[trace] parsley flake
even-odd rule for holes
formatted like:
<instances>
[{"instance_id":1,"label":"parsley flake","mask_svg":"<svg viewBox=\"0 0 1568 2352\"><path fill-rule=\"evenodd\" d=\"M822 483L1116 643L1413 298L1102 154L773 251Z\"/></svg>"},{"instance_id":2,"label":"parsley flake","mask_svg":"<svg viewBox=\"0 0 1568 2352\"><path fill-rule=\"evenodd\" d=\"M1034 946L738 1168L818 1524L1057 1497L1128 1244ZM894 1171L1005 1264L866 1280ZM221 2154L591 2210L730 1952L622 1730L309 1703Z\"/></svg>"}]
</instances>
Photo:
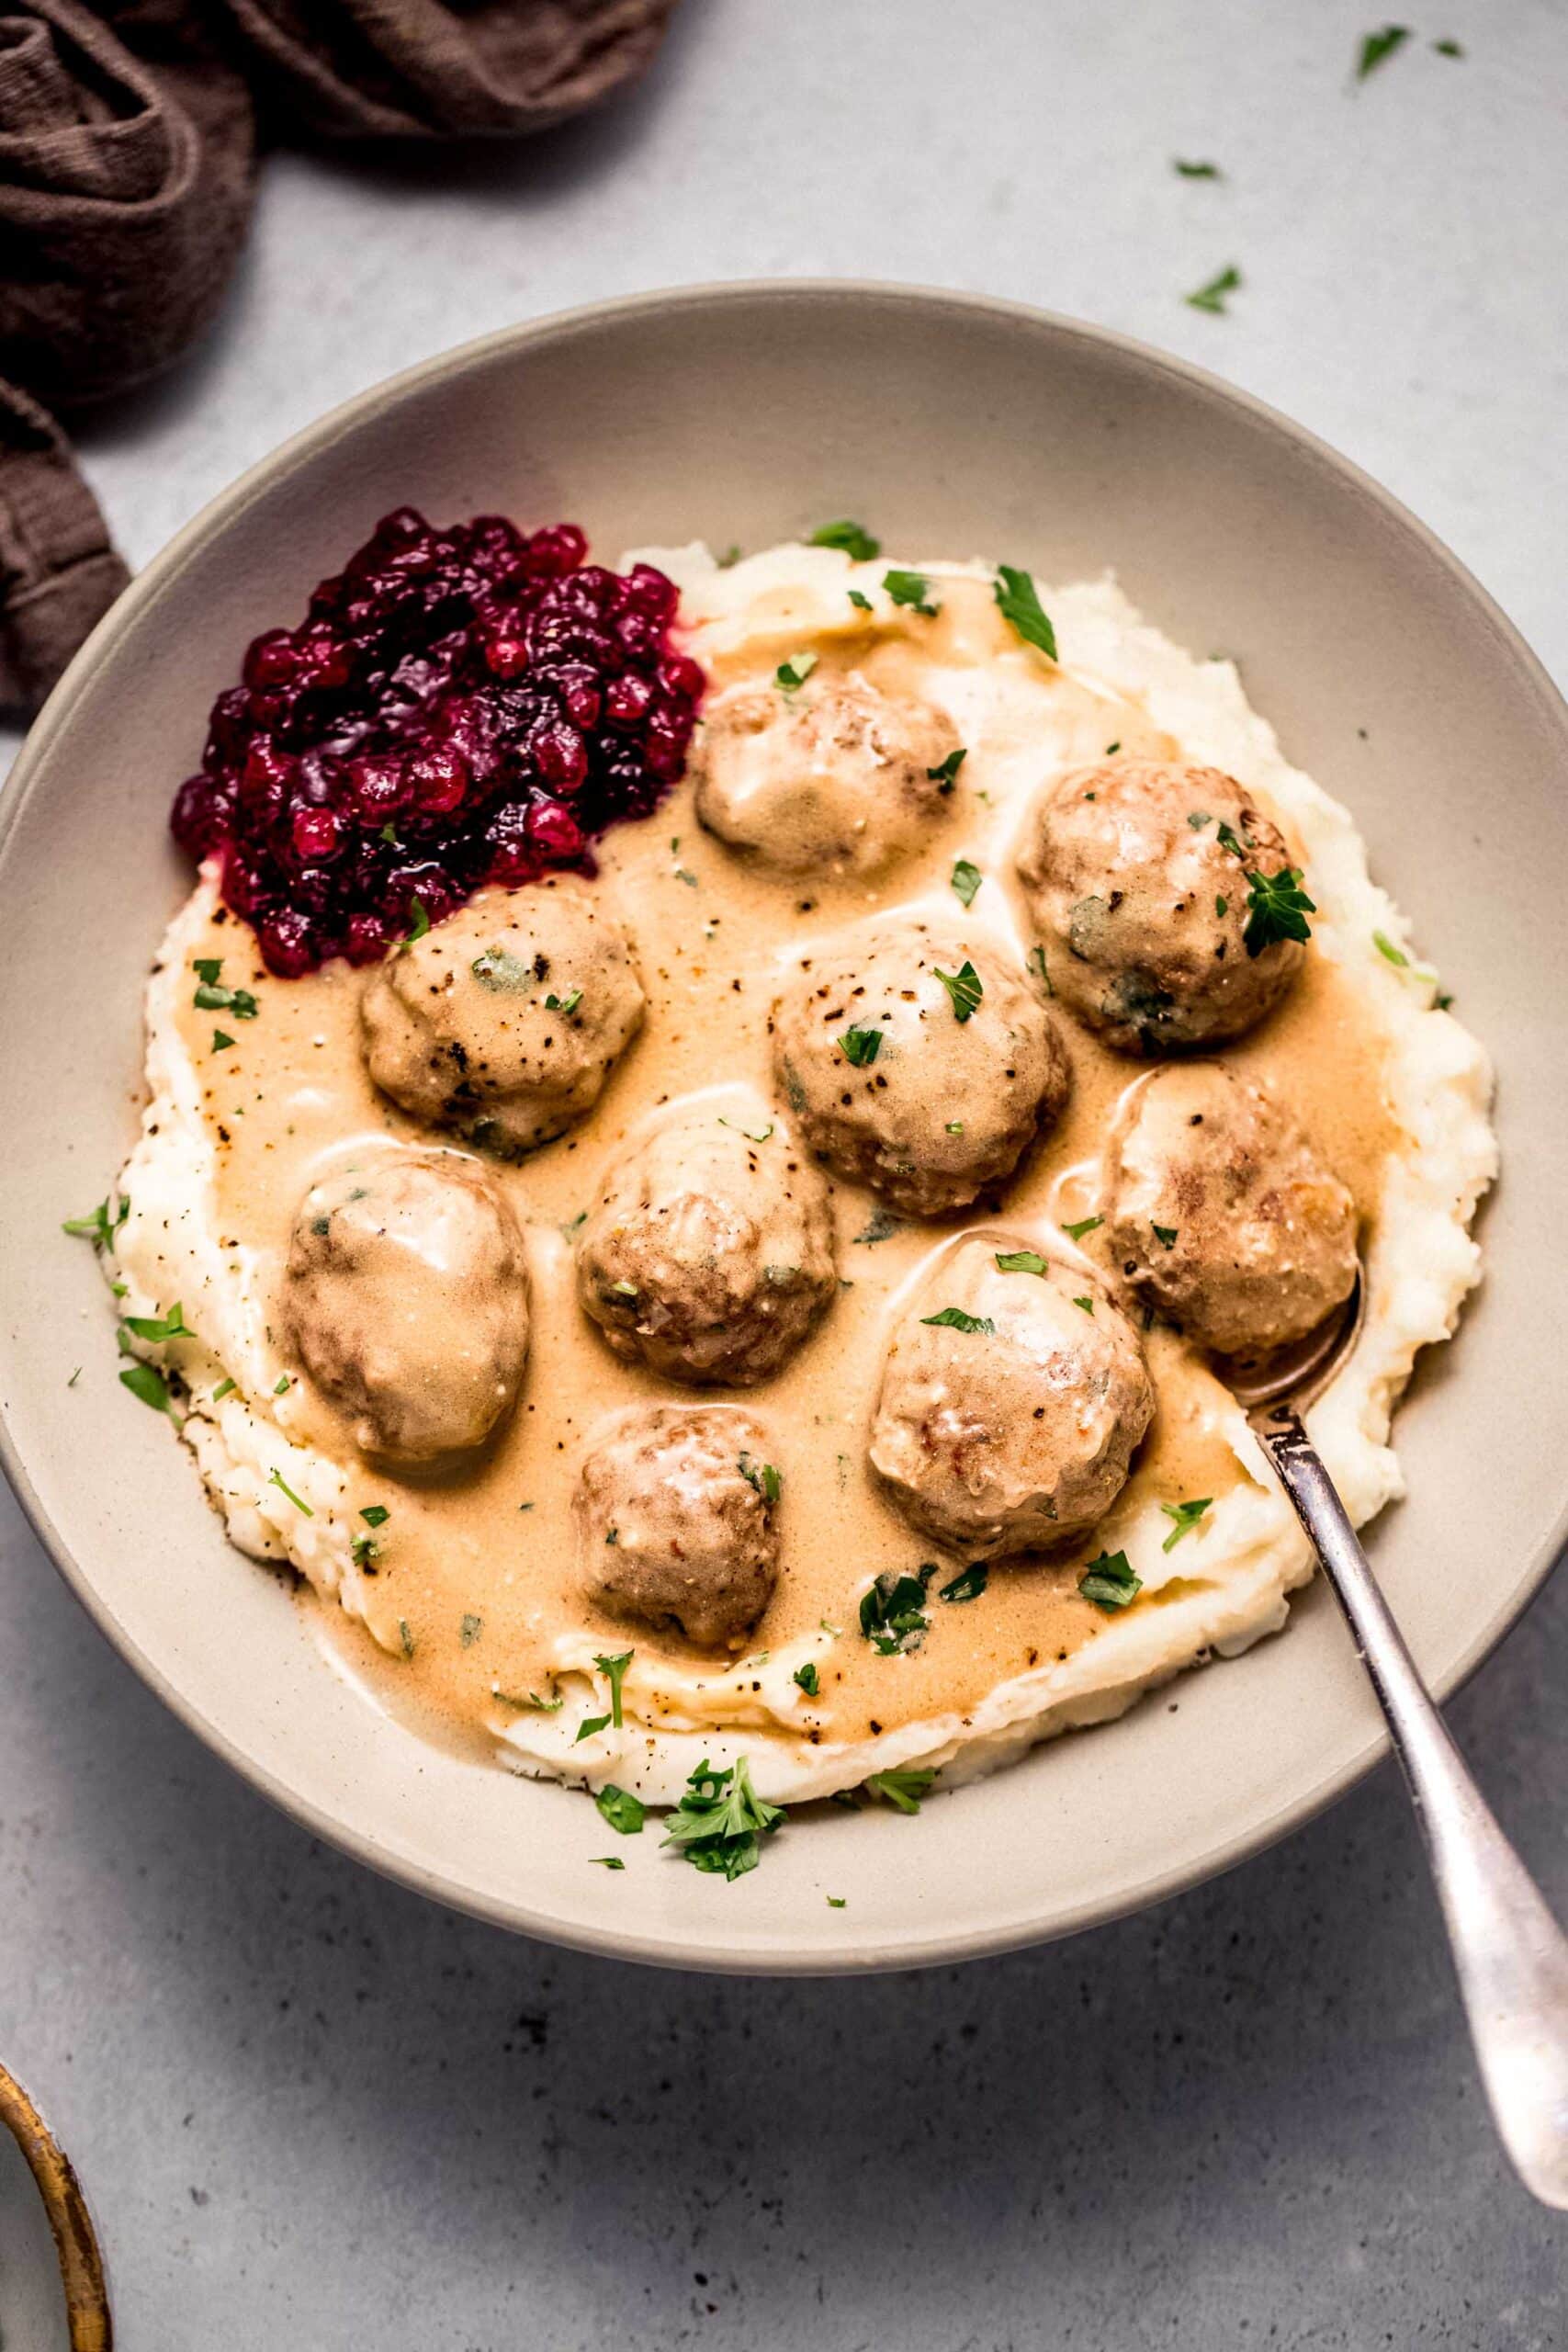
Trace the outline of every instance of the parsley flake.
<instances>
[{"instance_id":1,"label":"parsley flake","mask_svg":"<svg viewBox=\"0 0 1568 2352\"><path fill-rule=\"evenodd\" d=\"M590 1858L591 1861L610 1871L620 1871L625 1870L626 1864L621 1857L614 1855Z\"/></svg>"},{"instance_id":2,"label":"parsley flake","mask_svg":"<svg viewBox=\"0 0 1568 2352\"><path fill-rule=\"evenodd\" d=\"M212 1050L216 1052L234 1046L236 1042L233 1036L221 1030L215 1028L212 1036Z\"/></svg>"},{"instance_id":3,"label":"parsley flake","mask_svg":"<svg viewBox=\"0 0 1568 2352\"><path fill-rule=\"evenodd\" d=\"M1373 942L1380 955L1393 966L1402 968L1408 968L1409 957L1402 951L1380 930L1375 930L1372 934Z\"/></svg>"},{"instance_id":4,"label":"parsley flake","mask_svg":"<svg viewBox=\"0 0 1568 2352\"><path fill-rule=\"evenodd\" d=\"M1212 161L1195 161L1179 158L1172 158L1173 170L1183 178L1198 180L1221 180L1224 175L1220 167Z\"/></svg>"},{"instance_id":5,"label":"parsley flake","mask_svg":"<svg viewBox=\"0 0 1568 2352\"><path fill-rule=\"evenodd\" d=\"M823 524L813 532L807 545L840 549L857 561L870 561L881 552L881 542L866 531L863 526L854 520L841 519Z\"/></svg>"},{"instance_id":6,"label":"parsley flake","mask_svg":"<svg viewBox=\"0 0 1568 2352\"><path fill-rule=\"evenodd\" d=\"M1089 1295L1074 1296L1073 1304L1087 1313L1093 1315L1095 1311L1094 1300Z\"/></svg>"},{"instance_id":7,"label":"parsley flake","mask_svg":"<svg viewBox=\"0 0 1568 2352\"><path fill-rule=\"evenodd\" d=\"M1053 662L1057 660L1057 645L1052 622L1041 605L1032 577L1029 571L1000 564L994 583L995 601L1003 616L1022 640L1039 649Z\"/></svg>"},{"instance_id":8,"label":"parsley flake","mask_svg":"<svg viewBox=\"0 0 1568 2352\"><path fill-rule=\"evenodd\" d=\"M230 988L220 984L218 979L222 959L203 958L196 961L194 967L198 975L198 984L194 992L193 1002L197 1009L229 1012L234 1018L244 1020L256 1018L259 1007L255 996L249 989Z\"/></svg>"},{"instance_id":9,"label":"parsley flake","mask_svg":"<svg viewBox=\"0 0 1568 2352\"><path fill-rule=\"evenodd\" d=\"M173 1400L164 1375L154 1366L139 1362L122 1367L118 1376L122 1385L147 1406L174 1417Z\"/></svg>"},{"instance_id":10,"label":"parsley flake","mask_svg":"<svg viewBox=\"0 0 1568 2352\"><path fill-rule=\"evenodd\" d=\"M1172 1531L1164 1541L1161 1550L1168 1554L1193 1528L1211 1507L1213 1498L1192 1499L1175 1505L1161 1503L1160 1509L1173 1522Z\"/></svg>"},{"instance_id":11,"label":"parsley flake","mask_svg":"<svg viewBox=\"0 0 1568 2352\"><path fill-rule=\"evenodd\" d=\"M874 1246L886 1240L903 1229L903 1221L896 1216L883 1204L878 1204L867 1224L860 1232L852 1238L853 1245Z\"/></svg>"},{"instance_id":12,"label":"parsley flake","mask_svg":"<svg viewBox=\"0 0 1568 2352\"><path fill-rule=\"evenodd\" d=\"M545 997L545 1010L558 1012L568 1017L574 1015L581 1003L583 992L580 986L573 986L563 997L552 991Z\"/></svg>"},{"instance_id":13,"label":"parsley flake","mask_svg":"<svg viewBox=\"0 0 1568 2352\"><path fill-rule=\"evenodd\" d=\"M1363 81L1397 51L1410 39L1410 28L1396 24L1387 24L1379 30L1365 35L1360 42L1356 64L1356 80Z\"/></svg>"},{"instance_id":14,"label":"parsley flake","mask_svg":"<svg viewBox=\"0 0 1568 2352\"><path fill-rule=\"evenodd\" d=\"M758 1145L765 1143L774 1134L774 1125L771 1123L757 1131L746 1127L719 1114L716 1123L740 1135L748 1140Z\"/></svg>"},{"instance_id":15,"label":"parsley flake","mask_svg":"<svg viewBox=\"0 0 1568 2352\"><path fill-rule=\"evenodd\" d=\"M1079 1241L1089 1233L1096 1229L1104 1223L1103 1216L1098 1214L1065 1225L1062 1229L1076 1242Z\"/></svg>"},{"instance_id":16,"label":"parsley flake","mask_svg":"<svg viewBox=\"0 0 1568 2352\"><path fill-rule=\"evenodd\" d=\"M367 1525L374 1529L384 1525L389 1517L389 1510L388 1507L378 1504L362 1508L358 1514Z\"/></svg>"},{"instance_id":17,"label":"parsley flake","mask_svg":"<svg viewBox=\"0 0 1568 2352\"><path fill-rule=\"evenodd\" d=\"M952 789L967 756L967 747L959 747L950 753L937 765L926 768L927 779L940 784L944 793Z\"/></svg>"},{"instance_id":18,"label":"parsley flake","mask_svg":"<svg viewBox=\"0 0 1568 2352\"><path fill-rule=\"evenodd\" d=\"M915 1574L884 1571L863 1596L859 1607L860 1631L880 1655L906 1654L920 1646L931 1623L925 1612L929 1582L937 1572L937 1563L923 1563Z\"/></svg>"},{"instance_id":19,"label":"parsley flake","mask_svg":"<svg viewBox=\"0 0 1568 2352\"><path fill-rule=\"evenodd\" d=\"M126 1317L122 1328L145 1342L160 1344L174 1339L192 1338L196 1336L185 1322L181 1305L177 1301L164 1317Z\"/></svg>"},{"instance_id":20,"label":"parsley flake","mask_svg":"<svg viewBox=\"0 0 1568 2352\"><path fill-rule=\"evenodd\" d=\"M1123 1550L1113 1554L1102 1553L1088 1566L1078 1581L1078 1590L1085 1599L1108 1613L1128 1607L1142 1588L1142 1580L1131 1567Z\"/></svg>"},{"instance_id":21,"label":"parsley flake","mask_svg":"<svg viewBox=\"0 0 1568 2352\"><path fill-rule=\"evenodd\" d=\"M1248 871L1248 919L1242 940L1248 957L1257 958L1269 945L1284 941L1308 942L1312 933L1305 917L1318 909L1302 888L1302 870L1288 866L1273 876Z\"/></svg>"},{"instance_id":22,"label":"parsley flake","mask_svg":"<svg viewBox=\"0 0 1568 2352\"><path fill-rule=\"evenodd\" d=\"M988 1581L988 1566L985 1561L977 1561L968 1565L945 1585L939 1589L939 1598L945 1602L964 1603L976 1600L985 1593Z\"/></svg>"},{"instance_id":23,"label":"parsley flake","mask_svg":"<svg viewBox=\"0 0 1568 2352\"><path fill-rule=\"evenodd\" d=\"M818 1671L815 1661L807 1661L795 1671L792 1679L807 1697L814 1698L819 1695Z\"/></svg>"},{"instance_id":24,"label":"parsley flake","mask_svg":"<svg viewBox=\"0 0 1568 2352\"><path fill-rule=\"evenodd\" d=\"M761 1837L772 1834L788 1818L784 1809L760 1798L753 1788L748 1759L741 1756L731 1769L716 1770L705 1760L690 1777L682 1804L669 1815L664 1846L675 1845L693 1866L709 1873L722 1873L729 1883L758 1866Z\"/></svg>"},{"instance_id":25,"label":"parsley flake","mask_svg":"<svg viewBox=\"0 0 1568 2352\"><path fill-rule=\"evenodd\" d=\"M947 989L955 1020L962 1024L967 1022L977 1008L983 997L983 984L972 962L966 959L956 975L950 975L934 967L934 977Z\"/></svg>"},{"instance_id":26,"label":"parsley flake","mask_svg":"<svg viewBox=\"0 0 1568 2352\"><path fill-rule=\"evenodd\" d=\"M950 1306L931 1316L920 1319L923 1326L952 1328L966 1334L994 1336L995 1325L991 1318L976 1317L955 1306Z\"/></svg>"},{"instance_id":27,"label":"parsley flake","mask_svg":"<svg viewBox=\"0 0 1568 2352\"><path fill-rule=\"evenodd\" d=\"M647 1807L636 1794L613 1783L607 1783L596 1793L595 1802L599 1813L619 1835L640 1835L645 1823Z\"/></svg>"},{"instance_id":28,"label":"parsley flake","mask_svg":"<svg viewBox=\"0 0 1568 2352\"><path fill-rule=\"evenodd\" d=\"M459 1629L460 1645L464 1648L471 1647L482 1631L483 1620L480 1614L474 1612L464 1612L461 1618Z\"/></svg>"},{"instance_id":29,"label":"parsley flake","mask_svg":"<svg viewBox=\"0 0 1568 2352\"><path fill-rule=\"evenodd\" d=\"M107 1197L87 1216L63 1220L62 1230L68 1236L92 1238L96 1248L114 1251L116 1236L129 1216L130 1204L128 1197L120 1196L115 1215L111 1219Z\"/></svg>"},{"instance_id":30,"label":"parsley flake","mask_svg":"<svg viewBox=\"0 0 1568 2352\"><path fill-rule=\"evenodd\" d=\"M886 1770L869 1777L863 1785L872 1794L888 1802L898 1811L910 1816L917 1814L936 1776L932 1767Z\"/></svg>"},{"instance_id":31,"label":"parsley flake","mask_svg":"<svg viewBox=\"0 0 1568 2352\"><path fill-rule=\"evenodd\" d=\"M965 909L971 905L984 880L981 871L969 860L961 858L954 864L950 879L953 890Z\"/></svg>"},{"instance_id":32,"label":"parsley flake","mask_svg":"<svg viewBox=\"0 0 1568 2352\"><path fill-rule=\"evenodd\" d=\"M996 1253L995 1261L998 1271L1007 1273L1021 1272L1043 1277L1048 1273L1048 1261L1040 1253L1028 1248L1014 1251Z\"/></svg>"},{"instance_id":33,"label":"parsley flake","mask_svg":"<svg viewBox=\"0 0 1568 2352\"><path fill-rule=\"evenodd\" d=\"M749 1453L742 1452L739 1457L737 1466L742 1478L757 1491L768 1505L777 1504L782 1491L782 1474L771 1464L757 1464Z\"/></svg>"},{"instance_id":34,"label":"parsley flake","mask_svg":"<svg viewBox=\"0 0 1568 2352\"><path fill-rule=\"evenodd\" d=\"M884 1032L876 1026L852 1026L837 1041L848 1062L856 1067L868 1067L875 1061L883 1041Z\"/></svg>"},{"instance_id":35,"label":"parsley flake","mask_svg":"<svg viewBox=\"0 0 1568 2352\"><path fill-rule=\"evenodd\" d=\"M924 617L935 617L941 612L941 603L930 600L930 582L925 575L909 570L891 569L884 575L883 587L896 605L911 608Z\"/></svg>"},{"instance_id":36,"label":"parsley flake","mask_svg":"<svg viewBox=\"0 0 1568 2352\"><path fill-rule=\"evenodd\" d=\"M846 1906L847 1898L829 1894L825 1898L829 1907L840 1909Z\"/></svg>"},{"instance_id":37,"label":"parsley flake","mask_svg":"<svg viewBox=\"0 0 1568 2352\"><path fill-rule=\"evenodd\" d=\"M849 600L853 606L863 612L869 612L873 609L870 599L857 589L850 589L848 593Z\"/></svg>"},{"instance_id":38,"label":"parsley flake","mask_svg":"<svg viewBox=\"0 0 1568 2352\"><path fill-rule=\"evenodd\" d=\"M1151 1230L1167 1250L1173 1249L1179 1235L1179 1228L1168 1227L1156 1224L1151 1224Z\"/></svg>"},{"instance_id":39,"label":"parsley flake","mask_svg":"<svg viewBox=\"0 0 1568 2352\"><path fill-rule=\"evenodd\" d=\"M416 897L411 897L408 902L410 927L402 942L403 948L410 947L426 936L431 928L429 914L423 901Z\"/></svg>"},{"instance_id":40,"label":"parsley flake","mask_svg":"<svg viewBox=\"0 0 1568 2352\"><path fill-rule=\"evenodd\" d=\"M302 1515L310 1518L315 1515L311 1507L288 1485L279 1471L274 1469L269 1475L268 1483L277 1487Z\"/></svg>"},{"instance_id":41,"label":"parsley flake","mask_svg":"<svg viewBox=\"0 0 1568 2352\"><path fill-rule=\"evenodd\" d=\"M1202 286L1184 297L1187 306L1215 314L1224 314L1226 311L1226 298L1240 288L1243 282L1241 273L1235 265L1224 267Z\"/></svg>"},{"instance_id":42,"label":"parsley flake","mask_svg":"<svg viewBox=\"0 0 1568 2352\"><path fill-rule=\"evenodd\" d=\"M1031 951L1027 960L1028 967L1035 972L1047 997L1054 997L1055 992L1049 975L1044 949L1043 945L1037 944Z\"/></svg>"},{"instance_id":43,"label":"parsley flake","mask_svg":"<svg viewBox=\"0 0 1568 2352\"><path fill-rule=\"evenodd\" d=\"M626 1672L635 1655L634 1649L615 1656L596 1655L592 1662L609 1679L611 1694L611 1713L607 1719L617 1731L623 1727L624 1721L622 1697L622 1686Z\"/></svg>"},{"instance_id":44,"label":"parsley flake","mask_svg":"<svg viewBox=\"0 0 1568 2352\"><path fill-rule=\"evenodd\" d=\"M212 1390L209 1401L215 1404L235 1390L237 1385L231 1377L226 1377Z\"/></svg>"},{"instance_id":45,"label":"parsley flake","mask_svg":"<svg viewBox=\"0 0 1568 2352\"><path fill-rule=\"evenodd\" d=\"M814 652L798 653L780 663L775 673L775 684L780 691L787 695L798 690L806 682L818 665L818 658Z\"/></svg>"}]
</instances>

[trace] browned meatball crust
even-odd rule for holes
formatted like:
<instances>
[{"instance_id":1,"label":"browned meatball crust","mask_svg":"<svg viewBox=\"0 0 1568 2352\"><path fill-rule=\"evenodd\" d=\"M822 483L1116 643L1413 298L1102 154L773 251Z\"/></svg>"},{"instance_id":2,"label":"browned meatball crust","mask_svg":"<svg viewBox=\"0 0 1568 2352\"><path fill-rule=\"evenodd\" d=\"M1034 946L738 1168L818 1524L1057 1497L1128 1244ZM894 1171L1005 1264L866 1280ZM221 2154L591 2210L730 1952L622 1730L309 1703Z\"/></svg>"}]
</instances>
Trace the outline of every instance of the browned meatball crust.
<instances>
[{"instance_id":1,"label":"browned meatball crust","mask_svg":"<svg viewBox=\"0 0 1568 2352\"><path fill-rule=\"evenodd\" d=\"M1357 1214L1348 1189L1322 1162L1294 1117L1273 1095L1215 1062L1168 1065L1129 1090L1106 1140L1103 1166L1103 1204L1110 1247L1126 1279L1199 1345L1230 1355L1258 1354L1303 1338L1350 1295L1357 1273Z\"/></svg>"},{"instance_id":2,"label":"browned meatball crust","mask_svg":"<svg viewBox=\"0 0 1568 2352\"><path fill-rule=\"evenodd\" d=\"M587 1599L615 1616L633 1618L656 1629L674 1626L699 1649L740 1649L768 1604L779 1574L779 1538L775 1521L781 1482L764 1427L743 1408L726 1405L645 1405L623 1413L594 1442L583 1459L575 1501L581 1582Z\"/></svg>"},{"instance_id":3,"label":"browned meatball crust","mask_svg":"<svg viewBox=\"0 0 1568 2352\"><path fill-rule=\"evenodd\" d=\"M1276 824L1232 777L1214 768L1132 759L1074 770L1055 779L1040 796L1029 817L1017 865L1056 995L1121 1051L1158 1053L1235 1038L1262 1020L1287 992L1300 967L1303 948L1296 938L1264 939L1250 905L1252 874L1274 876L1292 864L1287 845Z\"/></svg>"},{"instance_id":4,"label":"browned meatball crust","mask_svg":"<svg viewBox=\"0 0 1568 2352\"><path fill-rule=\"evenodd\" d=\"M396 1464L420 1464L471 1451L483 1443L517 1399L529 1338L528 1286L522 1236L511 1208L484 1168L459 1153L392 1145L358 1149L353 1162L310 1189L297 1214L282 1282L281 1321L310 1378L349 1418L355 1442L366 1454Z\"/></svg>"},{"instance_id":5,"label":"browned meatball crust","mask_svg":"<svg viewBox=\"0 0 1568 2352\"><path fill-rule=\"evenodd\" d=\"M942 1254L897 1325L886 1361L869 1454L894 1503L918 1530L937 1543L974 1558L1054 1546L1087 1532L1115 1502L1156 1401L1139 1335L1097 1282L1066 1261L1045 1259L1029 1242L992 1231L973 1236Z\"/></svg>"}]
</instances>

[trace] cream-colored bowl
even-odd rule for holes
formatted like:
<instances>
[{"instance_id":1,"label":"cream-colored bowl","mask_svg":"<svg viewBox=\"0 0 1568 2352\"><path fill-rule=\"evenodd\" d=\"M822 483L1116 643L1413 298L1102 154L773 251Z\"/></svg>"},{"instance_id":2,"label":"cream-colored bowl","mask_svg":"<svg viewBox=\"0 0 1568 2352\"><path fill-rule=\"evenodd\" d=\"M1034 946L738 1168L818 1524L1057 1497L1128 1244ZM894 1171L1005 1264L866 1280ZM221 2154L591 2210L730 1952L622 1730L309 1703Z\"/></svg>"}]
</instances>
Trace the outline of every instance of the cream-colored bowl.
<instances>
[{"instance_id":1,"label":"cream-colored bowl","mask_svg":"<svg viewBox=\"0 0 1568 2352\"><path fill-rule=\"evenodd\" d=\"M1377 1710L1325 1590L1304 1594L1283 1637L1174 1686L1112 1727L1063 1740L911 1818L825 1808L771 1842L762 1868L732 1886L659 1853L651 1825L615 1874L591 1863L613 1841L588 1802L421 1743L324 1662L280 1582L228 1547L186 1452L119 1387L101 1279L59 1221L101 1197L130 1136L144 967L190 876L165 833L172 790L197 759L208 707L257 628L298 616L307 593L391 505L580 520L602 556L650 541L764 545L844 513L868 517L888 545L919 553L1006 557L1054 582L1113 567L1151 619L1190 650L1230 653L1290 754L1356 810L1375 862L1498 1065L1505 1180L1481 1222L1488 1272L1455 1343L1424 1366L1396 1426L1411 1496L1372 1529L1373 1559L1429 1679L1447 1691L1494 1645L1546 1574L1565 1528L1557 1363L1568 1314L1561 1173L1568 1134L1568 939L1560 907L1568 855L1568 713L1517 636L1456 561L1381 490L1302 431L1200 372L1107 334L1003 304L890 288L780 283L641 297L502 334L420 368L321 421L220 497L135 582L67 673L16 765L0 830L0 1120L8 1183L0 1241L1 1363L7 1467L47 1546L95 1619L151 1686L217 1751L310 1828L412 1885L510 1926L606 1952L707 1968L825 1971L954 1959L1061 1933L1156 1899L1239 1860L1346 1789L1382 1751Z\"/></svg>"}]
</instances>

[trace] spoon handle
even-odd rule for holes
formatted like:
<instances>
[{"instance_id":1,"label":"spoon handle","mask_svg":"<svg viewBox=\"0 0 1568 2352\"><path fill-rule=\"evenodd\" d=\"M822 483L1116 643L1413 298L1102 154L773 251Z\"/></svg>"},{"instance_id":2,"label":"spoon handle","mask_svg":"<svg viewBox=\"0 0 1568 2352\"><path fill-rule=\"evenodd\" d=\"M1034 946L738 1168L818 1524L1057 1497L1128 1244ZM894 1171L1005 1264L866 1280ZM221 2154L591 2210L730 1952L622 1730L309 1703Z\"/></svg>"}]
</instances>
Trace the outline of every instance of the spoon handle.
<instances>
[{"instance_id":1,"label":"spoon handle","mask_svg":"<svg viewBox=\"0 0 1568 2352\"><path fill-rule=\"evenodd\" d=\"M1254 1423L1348 1619L1382 1706L1423 1831L1483 2079L1497 2131L1522 2181L1546 2205L1568 2211L1568 1941L1489 1810L1421 1679L1332 1481L1294 1410L1286 1408L1256 1416Z\"/></svg>"}]
</instances>

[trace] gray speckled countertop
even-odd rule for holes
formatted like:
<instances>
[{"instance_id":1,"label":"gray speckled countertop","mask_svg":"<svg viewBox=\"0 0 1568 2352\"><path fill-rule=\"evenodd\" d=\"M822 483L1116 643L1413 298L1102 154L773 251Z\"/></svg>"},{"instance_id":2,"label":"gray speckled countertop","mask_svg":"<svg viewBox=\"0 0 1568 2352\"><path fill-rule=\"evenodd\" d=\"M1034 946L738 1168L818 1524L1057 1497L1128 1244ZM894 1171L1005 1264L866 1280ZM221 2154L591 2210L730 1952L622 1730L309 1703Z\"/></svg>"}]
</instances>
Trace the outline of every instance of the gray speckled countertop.
<instances>
[{"instance_id":1,"label":"gray speckled countertop","mask_svg":"<svg viewBox=\"0 0 1568 2352\"><path fill-rule=\"evenodd\" d=\"M948 2352L1415 2346L1512 2352L1568 2342L1567 2233L1512 2186L1487 2131L1405 1803L1387 1770L1303 1836L1186 1900L1059 1948L905 1979L784 1985L678 1978L556 1953L441 1912L313 1844L196 1745L107 1652L8 1505L0 1529L0 2052L27 2078L81 2166L107 2243L123 2352L501 2352L502 2347ZM85 455L134 561L285 434L398 366L491 326L586 299L668 282L757 274L863 274L984 288L1107 322L1201 359L1303 420L1381 477L1459 550L1568 682L1562 537L1568 500L1568 19L1557 0L1450 0L1368 85L1350 87L1354 47L1378 13L1337 0L1122 0L1102 6L939 0L689 0L658 71L617 109L525 150L270 166L252 248L218 334L181 376L96 424ZM1561 1910L1568 1910L1567 1589L1560 1578L1451 1712L1498 1810ZM1225 319L1184 309L1179 297L1232 261L1246 279ZM1173 154L1222 162L1222 185L1177 179Z\"/></svg>"}]
</instances>

